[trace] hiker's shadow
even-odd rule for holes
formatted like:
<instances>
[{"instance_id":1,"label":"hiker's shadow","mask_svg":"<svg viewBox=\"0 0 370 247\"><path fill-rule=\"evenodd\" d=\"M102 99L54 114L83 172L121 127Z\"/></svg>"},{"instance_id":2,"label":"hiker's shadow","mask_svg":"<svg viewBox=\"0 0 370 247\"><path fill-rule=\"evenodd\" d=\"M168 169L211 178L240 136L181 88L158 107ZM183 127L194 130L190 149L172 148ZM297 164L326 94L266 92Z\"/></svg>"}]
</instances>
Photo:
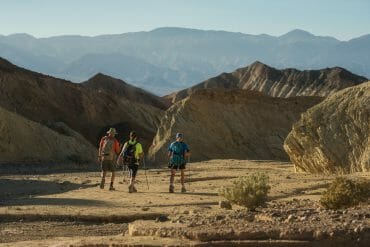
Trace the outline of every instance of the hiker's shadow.
<instances>
[{"instance_id":1,"label":"hiker's shadow","mask_svg":"<svg viewBox=\"0 0 370 247\"><path fill-rule=\"evenodd\" d=\"M88 202L80 202L77 200L59 200L57 199L53 200L34 198L38 196L58 194L73 190L82 189L97 186L94 184L80 184L74 183L67 181L49 181L25 179L16 179L0 178L0 206L17 205L15 204L22 205L30 204L45 205L50 204L59 205L63 204L68 205L70 204L75 205L82 204Z\"/></svg>"},{"instance_id":2,"label":"hiker's shadow","mask_svg":"<svg viewBox=\"0 0 370 247\"><path fill-rule=\"evenodd\" d=\"M206 192L189 192L189 191L185 193L178 192L180 193L176 193L176 194L191 195L207 196L218 196L218 193Z\"/></svg>"},{"instance_id":3,"label":"hiker's shadow","mask_svg":"<svg viewBox=\"0 0 370 247\"><path fill-rule=\"evenodd\" d=\"M185 195L190 195L207 196L218 196L218 193L206 192L189 192L189 191L185 193L179 192L170 193L167 191L163 191L157 192L159 191L142 190L144 191L140 191L137 193L150 194L160 194L158 195L166 194L171 195L171 194L187 196Z\"/></svg>"}]
</instances>

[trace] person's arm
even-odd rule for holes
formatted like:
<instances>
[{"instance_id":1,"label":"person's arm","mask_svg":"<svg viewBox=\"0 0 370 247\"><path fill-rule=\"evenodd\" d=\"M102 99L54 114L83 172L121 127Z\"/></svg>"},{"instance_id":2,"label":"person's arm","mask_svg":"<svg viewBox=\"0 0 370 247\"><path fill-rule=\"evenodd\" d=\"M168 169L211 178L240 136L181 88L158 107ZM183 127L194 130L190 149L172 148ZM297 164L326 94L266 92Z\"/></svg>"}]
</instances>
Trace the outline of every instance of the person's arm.
<instances>
[{"instance_id":1,"label":"person's arm","mask_svg":"<svg viewBox=\"0 0 370 247\"><path fill-rule=\"evenodd\" d=\"M120 154L119 153L119 157L123 157L124 155L125 150L126 152L127 146L127 142L125 143L124 144Z\"/></svg>"},{"instance_id":2,"label":"person's arm","mask_svg":"<svg viewBox=\"0 0 370 247\"><path fill-rule=\"evenodd\" d=\"M185 144L185 155L184 153L185 157L190 157L190 150L187 144Z\"/></svg>"},{"instance_id":3,"label":"person's arm","mask_svg":"<svg viewBox=\"0 0 370 247\"><path fill-rule=\"evenodd\" d=\"M98 162L100 162L102 158L102 152L101 154L102 150L102 149L104 137L102 138L101 139L99 144L98 155Z\"/></svg>"},{"instance_id":4,"label":"person's arm","mask_svg":"<svg viewBox=\"0 0 370 247\"><path fill-rule=\"evenodd\" d=\"M117 158L117 164L120 165L123 163L123 157L126 147L126 143L125 143L122 148L122 149Z\"/></svg>"},{"instance_id":5,"label":"person's arm","mask_svg":"<svg viewBox=\"0 0 370 247\"><path fill-rule=\"evenodd\" d=\"M173 153L172 150L172 143L171 143L168 148L168 157L170 157L171 158Z\"/></svg>"},{"instance_id":6,"label":"person's arm","mask_svg":"<svg viewBox=\"0 0 370 247\"><path fill-rule=\"evenodd\" d=\"M118 141L119 140L115 140L114 145L114 150L117 155L119 155L121 150L120 149L120 145Z\"/></svg>"}]
</instances>

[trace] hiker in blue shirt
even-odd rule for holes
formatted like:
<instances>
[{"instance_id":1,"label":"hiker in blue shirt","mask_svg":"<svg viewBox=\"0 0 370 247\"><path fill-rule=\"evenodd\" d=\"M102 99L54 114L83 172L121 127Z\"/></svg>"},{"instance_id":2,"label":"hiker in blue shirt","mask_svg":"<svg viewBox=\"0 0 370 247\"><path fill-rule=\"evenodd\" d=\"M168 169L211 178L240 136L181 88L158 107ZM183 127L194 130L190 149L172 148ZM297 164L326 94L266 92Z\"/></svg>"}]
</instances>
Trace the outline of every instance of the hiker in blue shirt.
<instances>
[{"instance_id":1,"label":"hiker in blue shirt","mask_svg":"<svg viewBox=\"0 0 370 247\"><path fill-rule=\"evenodd\" d=\"M176 141L171 143L168 149L168 157L170 158L169 167L171 170L169 192L172 193L174 192L174 178L176 174L176 170L180 169L181 173L181 183L182 185L181 192L184 193L186 192L185 186L184 184L185 180L186 158L190 156L190 151L188 145L184 142L183 141L183 136L181 133L177 133L176 136Z\"/></svg>"}]
</instances>

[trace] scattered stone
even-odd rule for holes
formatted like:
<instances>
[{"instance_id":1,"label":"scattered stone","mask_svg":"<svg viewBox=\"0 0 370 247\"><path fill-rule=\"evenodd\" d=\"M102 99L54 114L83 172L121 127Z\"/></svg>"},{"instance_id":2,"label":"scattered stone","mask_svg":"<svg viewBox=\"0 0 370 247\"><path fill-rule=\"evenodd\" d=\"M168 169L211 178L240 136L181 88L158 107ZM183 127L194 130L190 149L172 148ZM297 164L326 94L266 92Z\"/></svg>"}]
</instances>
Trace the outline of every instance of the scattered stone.
<instances>
[{"instance_id":1,"label":"scattered stone","mask_svg":"<svg viewBox=\"0 0 370 247\"><path fill-rule=\"evenodd\" d=\"M307 221L308 217L306 216L302 216L301 218L300 216L300 221Z\"/></svg>"},{"instance_id":2,"label":"scattered stone","mask_svg":"<svg viewBox=\"0 0 370 247\"><path fill-rule=\"evenodd\" d=\"M218 220L222 220L225 219L225 216L221 215L216 215L215 219L218 221Z\"/></svg>"},{"instance_id":3,"label":"scattered stone","mask_svg":"<svg viewBox=\"0 0 370 247\"><path fill-rule=\"evenodd\" d=\"M223 209L226 209L231 210L232 208L232 206L230 202L228 201L219 201L219 207Z\"/></svg>"},{"instance_id":4,"label":"scattered stone","mask_svg":"<svg viewBox=\"0 0 370 247\"><path fill-rule=\"evenodd\" d=\"M290 214L284 222L287 223L293 222L295 218L295 216L291 214Z\"/></svg>"},{"instance_id":5,"label":"scattered stone","mask_svg":"<svg viewBox=\"0 0 370 247\"><path fill-rule=\"evenodd\" d=\"M169 221L169 219L166 215L162 215L156 218L156 222L164 222Z\"/></svg>"}]
</instances>

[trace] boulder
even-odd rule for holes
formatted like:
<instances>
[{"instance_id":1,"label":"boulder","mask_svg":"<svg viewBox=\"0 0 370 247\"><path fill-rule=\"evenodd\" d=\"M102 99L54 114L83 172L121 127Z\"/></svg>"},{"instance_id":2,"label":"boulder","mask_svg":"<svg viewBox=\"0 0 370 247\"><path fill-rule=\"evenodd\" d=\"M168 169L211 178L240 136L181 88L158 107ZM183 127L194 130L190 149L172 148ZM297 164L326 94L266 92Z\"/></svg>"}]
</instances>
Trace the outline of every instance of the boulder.
<instances>
[{"instance_id":1,"label":"boulder","mask_svg":"<svg viewBox=\"0 0 370 247\"><path fill-rule=\"evenodd\" d=\"M315 173L341 173L364 172L370 170L370 81L366 83L342 90L330 96L321 103L313 107L303 114L299 121L295 124L285 141L284 147L298 171L299 170Z\"/></svg>"}]
</instances>

